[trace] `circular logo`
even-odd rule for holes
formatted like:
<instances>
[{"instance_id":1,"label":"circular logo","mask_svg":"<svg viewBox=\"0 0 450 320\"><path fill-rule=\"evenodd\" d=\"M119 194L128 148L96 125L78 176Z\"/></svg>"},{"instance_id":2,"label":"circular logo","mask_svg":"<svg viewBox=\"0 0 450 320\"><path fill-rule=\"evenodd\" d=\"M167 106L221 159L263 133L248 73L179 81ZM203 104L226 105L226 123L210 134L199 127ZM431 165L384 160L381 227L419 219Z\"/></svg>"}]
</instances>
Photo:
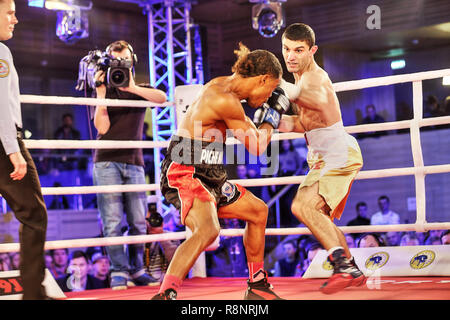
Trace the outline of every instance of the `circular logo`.
<instances>
[{"instance_id":1,"label":"circular logo","mask_svg":"<svg viewBox=\"0 0 450 320\"><path fill-rule=\"evenodd\" d=\"M10 71L8 63L4 60L0 59L0 78L3 78L8 76Z\"/></svg>"},{"instance_id":2,"label":"circular logo","mask_svg":"<svg viewBox=\"0 0 450 320\"><path fill-rule=\"evenodd\" d=\"M380 268L384 266L388 261L390 256L387 252L378 252L373 254L367 259L365 263L365 267L370 270L375 270Z\"/></svg>"},{"instance_id":3,"label":"circular logo","mask_svg":"<svg viewBox=\"0 0 450 320\"><path fill-rule=\"evenodd\" d=\"M232 199L235 194L236 190L236 186L233 184L227 181L223 184L223 185L221 190L223 195L229 200Z\"/></svg>"},{"instance_id":4,"label":"circular logo","mask_svg":"<svg viewBox=\"0 0 450 320\"><path fill-rule=\"evenodd\" d=\"M410 264L411 268L416 269L421 269L425 268L431 264L434 260L435 258L435 254L433 251L429 250L425 250L420 252L413 256L410 262Z\"/></svg>"},{"instance_id":5,"label":"circular logo","mask_svg":"<svg viewBox=\"0 0 450 320\"><path fill-rule=\"evenodd\" d=\"M329 270L333 270L333 266L330 263L328 259L327 259L323 262L322 267L323 269L329 271Z\"/></svg>"}]
</instances>

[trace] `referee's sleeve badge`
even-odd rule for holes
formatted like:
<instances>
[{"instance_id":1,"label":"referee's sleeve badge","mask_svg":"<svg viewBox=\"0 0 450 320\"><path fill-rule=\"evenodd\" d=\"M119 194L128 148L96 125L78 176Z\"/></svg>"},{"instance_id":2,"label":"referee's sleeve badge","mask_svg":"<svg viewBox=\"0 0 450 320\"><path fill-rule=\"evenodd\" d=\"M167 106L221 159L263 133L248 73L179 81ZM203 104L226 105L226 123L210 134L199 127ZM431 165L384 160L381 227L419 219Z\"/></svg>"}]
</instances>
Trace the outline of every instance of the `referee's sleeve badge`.
<instances>
[{"instance_id":1,"label":"referee's sleeve badge","mask_svg":"<svg viewBox=\"0 0 450 320\"><path fill-rule=\"evenodd\" d=\"M7 62L7 61L0 59L0 78L4 78L8 76L10 72L10 68L8 63Z\"/></svg>"}]
</instances>

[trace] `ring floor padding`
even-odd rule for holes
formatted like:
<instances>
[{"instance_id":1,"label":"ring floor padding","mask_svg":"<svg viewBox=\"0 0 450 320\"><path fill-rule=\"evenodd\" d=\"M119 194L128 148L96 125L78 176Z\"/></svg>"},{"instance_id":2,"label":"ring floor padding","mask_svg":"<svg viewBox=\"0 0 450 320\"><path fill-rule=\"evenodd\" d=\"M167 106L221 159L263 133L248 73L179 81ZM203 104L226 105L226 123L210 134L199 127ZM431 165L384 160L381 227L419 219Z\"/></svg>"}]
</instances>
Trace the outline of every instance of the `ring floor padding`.
<instances>
[{"instance_id":1,"label":"ring floor padding","mask_svg":"<svg viewBox=\"0 0 450 320\"><path fill-rule=\"evenodd\" d=\"M273 286L276 293L283 298L289 300L450 300L450 277L382 277L361 287L352 287L331 295L326 295L320 292L319 288L326 279L311 279L280 277L272 277L269 281ZM178 293L178 300L242 300L246 287L246 278L223 278L211 277L209 278L193 278L185 280ZM157 293L159 286L151 287L133 287L126 290L114 290L110 289L88 290L80 292L66 292L67 299L96 300L148 300Z\"/></svg>"}]
</instances>

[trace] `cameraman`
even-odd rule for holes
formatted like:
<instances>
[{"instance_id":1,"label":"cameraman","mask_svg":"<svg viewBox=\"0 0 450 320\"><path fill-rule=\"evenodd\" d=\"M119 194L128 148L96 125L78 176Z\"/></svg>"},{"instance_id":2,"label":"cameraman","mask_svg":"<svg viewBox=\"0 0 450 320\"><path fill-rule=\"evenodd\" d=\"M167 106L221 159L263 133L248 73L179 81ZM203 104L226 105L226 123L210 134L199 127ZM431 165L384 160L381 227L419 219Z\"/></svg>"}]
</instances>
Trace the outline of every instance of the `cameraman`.
<instances>
[{"instance_id":1,"label":"cameraman","mask_svg":"<svg viewBox=\"0 0 450 320\"><path fill-rule=\"evenodd\" d=\"M97 194L97 202L103 226L103 236L108 237L121 236L121 224L124 212L126 212L129 235L141 235L146 234L146 223L145 218L147 205L145 192L125 192L121 193L105 193ZM144 163L142 149L97 149L94 158L93 180L95 185L145 184ZM98 132L98 140L142 140L142 135L146 108L122 107L109 107L99 104L95 109L94 124ZM132 244L128 246L128 257L122 245L105 247L111 263L111 288L116 290L127 289L127 280L131 279L136 285L148 285L153 281L145 272L143 261L144 244ZM160 90L135 84L131 67L129 71L130 78L128 87L115 87L105 84L105 71L98 71L95 76L96 88L94 94L98 98L133 100L146 100L157 103L164 103L167 98L165 93ZM131 60L133 67L137 59L130 45L124 41L116 41L108 46L107 53L117 59Z\"/></svg>"}]
</instances>

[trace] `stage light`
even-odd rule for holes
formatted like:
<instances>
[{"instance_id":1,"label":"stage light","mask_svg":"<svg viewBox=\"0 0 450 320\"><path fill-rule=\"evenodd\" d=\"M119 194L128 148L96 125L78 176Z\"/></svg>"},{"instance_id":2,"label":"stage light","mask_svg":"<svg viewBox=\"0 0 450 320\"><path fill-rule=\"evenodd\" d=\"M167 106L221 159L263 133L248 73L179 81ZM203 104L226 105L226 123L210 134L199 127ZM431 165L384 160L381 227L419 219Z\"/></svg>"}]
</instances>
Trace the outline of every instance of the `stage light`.
<instances>
[{"instance_id":1,"label":"stage light","mask_svg":"<svg viewBox=\"0 0 450 320\"><path fill-rule=\"evenodd\" d=\"M71 10L72 8L72 1L68 0L46 0L45 3L45 8L49 10Z\"/></svg>"},{"instance_id":2,"label":"stage light","mask_svg":"<svg viewBox=\"0 0 450 320\"><path fill-rule=\"evenodd\" d=\"M63 10L68 11L73 9L74 7L78 7L84 10L90 10L92 6L92 0L28 0L28 6L33 7L45 8L49 10L56 10L54 11Z\"/></svg>"},{"instance_id":3,"label":"stage light","mask_svg":"<svg viewBox=\"0 0 450 320\"><path fill-rule=\"evenodd\" d=\"M57 17L56 34L59 39L67 43L73 43L81 39L89 37L89 27L88 12L92 7L93 5L91 0L35 0L28 0L28 6L35 7L44 8L48 10L57 11Z\"/></svg>"},{"instance_id":4,"label":"stage light","mask_svg":"<svg viewBox=\"0 0 450 320\"><path fill-rule=\"evenodd\" d=\"M406 65L405 60L401 59L402 60L395 60L391 62L391 69L394 70L401 69L405 67Z\"/></svg>"},{"instance_id":5,"label":"stage light","mask_svg":"<svg viewBox=\"0 0 450 320\"><path fill-rule=\"evenodd\" d=\"M29 7L33 7L44 8L44 6L45 0L28 0L28 5Z\"/></svg>"},{"instance_id":6,"label":"stage light","mask_svg":"<svg viewBox=\"0 0 450 320\"><path fill-rule=\"evenodd\" d=\"M282 8L282 2L286 2L286 0L278 0L274 1L264 0L250 0L251 3L259 3L254 5L252 9L252 25L254 29L259 31L262 36L268 38L274 37L285 23L284 14Z\"/></svg>"},{"instance_id":7,"label":"stage light","mask_svg":"<svg viewBox=\"0 0 450 320\"><path fill-rule=\"evenodd\" d=\"M89 24L88 15L86 11L82 10L76 7L72 10L60 11L57 12L57 21L56 34L61 41L68 43L73 43L81 39L87 38L89 35Z\"/></svg>"}]
</instances>

